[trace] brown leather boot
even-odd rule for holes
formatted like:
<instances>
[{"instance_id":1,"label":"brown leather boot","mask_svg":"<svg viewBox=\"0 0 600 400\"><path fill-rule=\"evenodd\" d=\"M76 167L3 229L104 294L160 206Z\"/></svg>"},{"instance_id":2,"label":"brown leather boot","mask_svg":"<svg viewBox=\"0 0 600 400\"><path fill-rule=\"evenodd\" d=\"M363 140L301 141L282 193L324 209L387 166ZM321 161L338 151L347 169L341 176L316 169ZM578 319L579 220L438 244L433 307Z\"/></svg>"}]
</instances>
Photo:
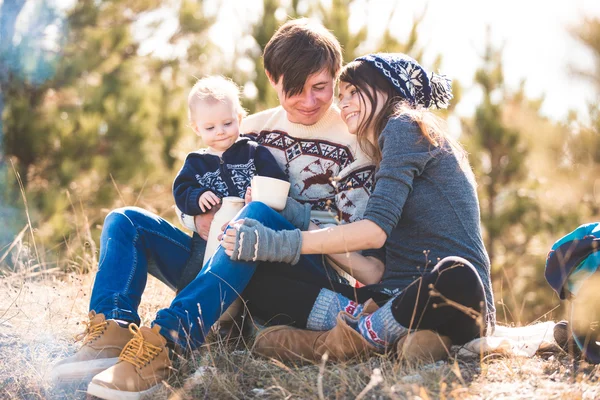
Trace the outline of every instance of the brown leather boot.
<instances>
[{"instance_id":1,"label":"brown leather boot","mask_svg":"<svg viewBox=\"0 0 600 400\"><path fill-rule=\"evenodd\" d=\"M428 330L418 330L405 336L398 341L397 347L397 351L399 359L411 363L425 364L447 359L452 345L452 341L449 337L440 335L434 331Z\"/></svg>"},{"instance_id":2,"label":"brown leather boot","mask_svg":"<svg viewBox=\"0 0 600 400\"><path fill-rule=\"evenodd\" d=\"M288 362L319 361L327 351L330 360L337 361L346 361L360 357L368 356L377 350L363 338L359 333L349 326L348 322L356 319L346 312L339 312L336 327L328 331L314 331L285 326L277 326L266 329L259 333L254 343L253 352L264 357L273 358Z\"/></svg>"},{"instance_id":3,"label":"brown leather boot","mask_svg":"<svg viewBox=\"0 0 600 400\"><path fill-rule=\"evenodd\" d=\"M167 341L159 332L161 327L156 325L152 328L144 327L138 328L134 323L129 328L134 336L127 344L120 355L118 363L94 377L88 387L87 393L100 398L109 400L138 399L151 394L162 386L162 382L168 379L172 369L172 365L169 354L170 350L166 346Z\"/></svg>"},{"instance_id":4,"label":"brown leather boot","mask_svg":"<svg viewBox=\"0 0 600 400\"><path fill-rule=\"evenodd\" d=\"M106 320L104 315L89 311L89 322L85 320L86 330L74 338L83 343L80 349L72 356L64 359L55 364L51 372L51 376L54 383L60 385L88 381L97 374L117 363L119 354L133 336L128 328L121 327L113 320Z\"/></svg>"},{"instance_id":5,"label":"brown leather boot","mask_svg":"<svg viewBox=\"0 0 600 400\"><path fill-rule=\"evenodd\" d=\"M213 325L212 329L218 339L219 340L228 344L237 345L244 342L252 333L252 324L249 320L246 310L242 301L238 298L222 315L217 322Z\"/></svg>"}]
</instances>

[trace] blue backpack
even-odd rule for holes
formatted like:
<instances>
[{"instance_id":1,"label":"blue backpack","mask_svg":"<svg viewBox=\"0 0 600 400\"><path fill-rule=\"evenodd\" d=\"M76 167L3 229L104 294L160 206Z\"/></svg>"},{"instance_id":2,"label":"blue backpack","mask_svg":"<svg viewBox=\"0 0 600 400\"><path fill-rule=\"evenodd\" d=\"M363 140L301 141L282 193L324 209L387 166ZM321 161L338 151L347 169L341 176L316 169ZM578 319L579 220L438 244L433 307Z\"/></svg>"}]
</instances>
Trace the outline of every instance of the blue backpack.
<instances>
[{"instance_id":1,"label":"blue backpack","mask_svg":"<svg viewBox=\"0 0 600 400\"><path fill-rule=\"evenodd\" d=\"M569 298L571 294L576 293L579 287L584 280L596 272L600 266L600 223L591 223L582 225L556 242L552 247L547 257L545 271L545 277L549 284L559 295L562 300Z\"/></svg>"},{"instance_id":2,"label":"blue backpack","mask_svg":"<svg viewBox=\"0 0 600 400\"><path fill-rule=\"evenodd\" d=\"M600 266L600 223L589 223L581 226L555 243L548 255L546 263L545 274L546 280L559 295L561 299L569 299L577 295L581 287L591 276L597 272ZM577 306L578 308L584 304L584 309L575 310L576 302L571 302L571 319L569 323L572 338L583 355L591 362L596 364L600 364L600 333L597 328L599 311L597 301L589 304L585 294ZM590 320L575 318L575 311L579 311L579 318L583 315L588 316ZM588 284L595 285L594 281L590 280ZM585 310L586 305L590 306L591 310ZM555 339L557 333L555 328Z\"/></svg>"}]
</instances>

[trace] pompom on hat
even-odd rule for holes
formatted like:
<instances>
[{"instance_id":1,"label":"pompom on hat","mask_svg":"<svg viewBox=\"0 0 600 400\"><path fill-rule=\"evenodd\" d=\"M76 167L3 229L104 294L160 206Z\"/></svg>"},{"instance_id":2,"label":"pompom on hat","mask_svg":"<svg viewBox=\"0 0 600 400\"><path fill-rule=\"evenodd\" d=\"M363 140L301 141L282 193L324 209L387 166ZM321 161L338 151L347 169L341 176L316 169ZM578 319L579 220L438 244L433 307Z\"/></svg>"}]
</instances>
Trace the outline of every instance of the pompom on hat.
<instances>
[{"instance_id":1,"label":"pompom on hat","mask_svg":"<svg viewBox=\"0 0 600 400\"><path fill-rule=\"evenodd\" d=\"M451 80L444 75L432 73L429 75L417 61L402 53L375 53L356 58L355 61L364 61L375 67L396 89L401 96L413 106L422 106L427 108L434 106L439 109L446 108L449 106L449 102L453 97L452 93Z\"/></svg>"}]
</instances>

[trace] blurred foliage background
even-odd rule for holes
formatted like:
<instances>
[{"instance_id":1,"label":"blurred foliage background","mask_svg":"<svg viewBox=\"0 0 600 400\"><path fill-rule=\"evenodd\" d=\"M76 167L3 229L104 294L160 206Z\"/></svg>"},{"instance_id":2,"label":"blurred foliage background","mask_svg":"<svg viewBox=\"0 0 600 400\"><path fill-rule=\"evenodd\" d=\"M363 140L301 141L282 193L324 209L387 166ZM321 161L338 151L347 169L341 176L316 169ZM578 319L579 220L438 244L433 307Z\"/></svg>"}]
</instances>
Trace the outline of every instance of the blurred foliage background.
<instances>
[{"instance_id":1,"label":"blurred foliage background","mask_svg":"<svg viewBox=\"0 0 600 400\"><path fill-rule=\"evenodd\" d=\"M174 221L171 183L187 152L200 146L187 125L185 97L197 77L215 73L230 76L245 89L244 105L251 113L279 104L265 77L260 53L275 30L288 18L308 16L320 19L343 43L345 62L372 51L404 52L420 60L425 52L417 31L427 11L415 18L406 38L392 34L388 26L376 41L367 41L368 27L352 30L349 23L353 0L262 1L261 17L254 21L240 21L243 34L236 42L233 63L226 60L219 45L210 41L208 31L217 21L218 0L111 0L80 0L61 5L47 0L3 0L0 4L0 238L0 269L6 273L25 263L28 270L88 271L96 267L97 243L104 217L111 208L136 204ZM463 133L459 138L469 152L478 181L485 240L492 262L492 278L497 298L500 322L529 323L539 318L560 317L560 309L546 316L559 302L542 278L546 253L554 241L582 223L600 220L600 19L582 17L581 23L569 32L595 57L595 70L581 70L572 65L574 73L596 88L597 96L586 115L573 112L563 121L550 120L539 112L544 98L527 98L523 85L514 91L503 82L502 49L494 46L489 36L474 80L484 95L472 116L459 118ZM144 43L159 34L168 50L160 54L144 49ZM445 116L452 116L461 96L461 83L454 81L455 101ZM13 250L17 241L25 244L17 254ZM442 57L437 57L430 69L439 67ZM175 29L165 30L167 19Z\"/></svg>"}]
</instances>

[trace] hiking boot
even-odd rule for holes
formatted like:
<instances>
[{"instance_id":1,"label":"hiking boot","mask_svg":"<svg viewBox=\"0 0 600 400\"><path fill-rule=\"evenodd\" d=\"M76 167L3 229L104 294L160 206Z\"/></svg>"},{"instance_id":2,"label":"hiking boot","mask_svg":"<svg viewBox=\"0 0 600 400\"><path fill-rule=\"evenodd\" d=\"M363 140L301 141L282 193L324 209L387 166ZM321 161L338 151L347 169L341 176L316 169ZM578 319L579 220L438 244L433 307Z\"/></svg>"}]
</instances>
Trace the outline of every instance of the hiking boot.
<instances>
[{"instance_id":1,"label":"hiking boot","mask_svg":"<svg viewBox=\"0 0 600 400\"><path fill-rule=\"evenodd\" d=\"M250 318L242 313L232 320L224 321L225 322L219 321L213 325L213 329L218 340L228 344L232 344L236 346L241 343L243 343L253 334L253 327L251 321L247 320Z\"/></svg>"},{"instance_id":2,"label":"hiking boot","mask_svg":"<svg viewBox=\"0 0 600 400\"><path fill-rule=\"evenodd\" d=\"M305 361L319 361L327 351L329 359L336 361L345 361L374 352L375 348L366 341L359 333L349 326L347 321L357 321L358 317L372 313L380 307L370 298L364 305L363 310L357 318L343 311L338 314L336 327L328 331L315 331L287 326L275 326L262 330L256 337L252 351L256 354L266 357L278 359L284 361L300 362Z\"/></svg>"},{"instance_id":3,"label":"hiking boot","mask_svg":"<svg viewBox=\"0 0 600 400\"><path fill-rule=\"evenodd\" d=\"M346 361L356 358L369 355L377 351L363 336L349 325L348 321L355 322L356 318L343 311L338 314L336 327L328 331L314 331L285 326L277 326L266 329L259 333L254 343L253 352L264 357L273 358L288 362L319 361L328 352L328 358L333 361Z\"/></svg>"},{"instance_id":4,"label":"hiking boot","mask_svg":"<svg viewBox=\"0 0 600 400\"><path fill-rule=\"evenodd\" d=\"M213 325L212 329L217 339L223 342L237 345L252 333L252 327L250 321L247 321L248 317L246 310L244 308L244 304L238 297Z\"/></svg>"},{"instance_id":5,"label":"hiking boot","mask_svg":"<svg viewBox=\"0 0 600 400\"><path fill-rule=\"evenodd\" d=\"M85 331L75 337L75 341L82 341L82 347L72 356L64 359L55 364L51 372L52 380L57 384L66 384L84 381L89 381L92 377L117 363L119 355L124 347L132 337L129 329L122 327L114 320L106 320L104 314L97 314L93 311L89 312L89 321L83 321L86 326Z\"/></svg>"},{"instance_id":6,"label":"hiking boot","mask_svg":"<svg viewBox=\"0 0 600 400\"><path fill-rule=\"evenodd\" d=\"M434 331L428 330L419 330L402 337L397 344L397 352L399 358L407 362L417 364L426 364L448 359L450 349L452 342L449 337L440 335Z\"/></svg>"},{"instance_id":7,"label":"hiking boot","mask_svg":"<svg viewBox=\"0 0 600 400\"><path fill-rule=\"evenodd\" d=\"M151 328L145 327L140 328L133 323L129 327L133 337L124 348L119 357L119 363L100 373L94 377L88 387L87 394L108 400L133 399L138 399L151 394L161 387L163 381L168 379L172 369L172 365L169 355L170 350L166 346L167 341L159 332L161 327L157 325Z\"/></svg>"},{"instance_id":8,"label":"hiking boot","mask_svg":"<svg viewBox=\"0 0 600 400\"><path fill-rule=\"evenodd\" d=\"M573 335L568 322L569 321L564 320L557 322L553 329L553 335L556 342L559 347L564 351L578 358L581 354L581 351L573 339Z\"/></svg>"}]
</instances>

